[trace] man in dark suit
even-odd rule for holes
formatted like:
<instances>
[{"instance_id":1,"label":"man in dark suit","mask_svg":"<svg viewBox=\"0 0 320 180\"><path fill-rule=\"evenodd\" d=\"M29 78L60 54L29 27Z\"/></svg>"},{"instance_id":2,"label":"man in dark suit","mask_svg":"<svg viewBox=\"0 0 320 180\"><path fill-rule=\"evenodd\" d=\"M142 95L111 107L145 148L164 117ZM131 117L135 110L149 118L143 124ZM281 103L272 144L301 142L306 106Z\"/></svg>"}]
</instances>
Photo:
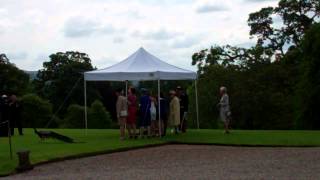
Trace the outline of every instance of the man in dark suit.
<instances>
[{"instance_id":1,"label":"man in dark suit","mask_svg":"<svg viewBox=\"0 0 320 180\"><path fill-rule=\"evenodd\" d=\"M14 128L17 127L19 132L19 135L23 135L22 129L21 116L21 106L17 99L16 95L12 94L10 97L9 104L9 118L11 131L11 135L14 135Z\"/></svg>"},{"instance_id":2,"label":"man in dark suit","mask_svg":"<svg viewBox=\"0 0 320 180\"><path fill-rule=\"evenodd\" d=\"M179 86L176 88L178 99L179 97L180 103L180 123L181 121L180 127L180 131L184 133L186 132L187 126L187 119L188 107L189 103L188 96L184 90L184 89Z\"/></svg>"},{"instance_id":3,"label":"man in dark suit","mask_svg":"<svg viewBox=\"0 0 320 180\"><path fill-rule=\"evenodd\" d=\"M5 94L0 97L0 137L7 137L8 135L8 123L7 125L8 117L8 99L7 94L6 96Z\"/></svg>"}]
</instances>

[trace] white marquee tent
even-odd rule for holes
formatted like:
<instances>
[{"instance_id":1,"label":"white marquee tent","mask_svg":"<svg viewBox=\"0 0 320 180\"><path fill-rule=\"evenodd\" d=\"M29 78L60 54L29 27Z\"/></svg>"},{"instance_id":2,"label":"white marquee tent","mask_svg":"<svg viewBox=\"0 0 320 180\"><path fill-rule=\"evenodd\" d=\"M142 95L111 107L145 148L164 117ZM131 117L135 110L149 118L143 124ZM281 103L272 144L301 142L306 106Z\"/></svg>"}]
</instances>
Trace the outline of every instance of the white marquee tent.
<instances>
[{"instance_id":1,"label":"white marquee tent","mask_svg":"<svg viewBox=\"0 0 320 180\"><path fill-rule=\"evenodd\" d=\"M86 81L122 81L126 82L126 90L127 88L127 82L132 80L136 81L158 81L158 96L160 96L160 80L195 80L196 103L197 119L197 124L199 129L198 107L197 88L196 83L197 75L195 72L183 69L169 64L152 55L143 48L141 48L127 58L120 62L110 67L98 70L90 71L84 73L84 82L85 114L85 124L87 130L87 110L86 85Z\"/></svg>"}]
</instances>

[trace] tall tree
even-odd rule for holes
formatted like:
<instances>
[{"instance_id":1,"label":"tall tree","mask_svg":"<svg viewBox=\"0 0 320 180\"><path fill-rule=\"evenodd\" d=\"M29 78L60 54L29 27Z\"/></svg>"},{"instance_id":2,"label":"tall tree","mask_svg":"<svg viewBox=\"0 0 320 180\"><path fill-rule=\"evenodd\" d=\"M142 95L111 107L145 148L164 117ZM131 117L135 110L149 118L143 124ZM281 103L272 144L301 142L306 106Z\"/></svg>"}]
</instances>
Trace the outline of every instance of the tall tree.
<instances>
[{"instance_id":1,"label":"tall tree","mask_svg":"<svg viewBox=\"0 0 320 180\"><path fill-rule=\"evenodd\" d=\"M9 60L6 55L7 54L0 54L0 64L9 64Z\"/></svg>"},{"instance_id":2,"label":"tall tree","mask_svg":"<svg viewBox=\"0 0 320 180\"><path fill-rule=\"evenodd\" d=\"M319 21L320 13L320 0L280 0L277 7L272 7L262 8L260 11L249 14L248 24L251 29L249 34L257 39L257 43L271 49L282 56L285 54L287 47L292 45L299 46L301 40L306 31L314 24Z\"/></svg>"},{"instance_id":3,"label":"tall tree","mask_svg":"<svg viewBox=\"0 0 320 180\"><path fill-rule=\"evenodd\" d=\"M29 83L29 76L23 71L19 69L13 64L11 63L5 54L0 54L0 93L14 93L20 95L24 94L28 89Z\"/></svg>"},{"instance_id":4,"label":"tall tree","mask_svg":"<svg viewBox=\"0 0 320 180\"><path fill-rule=\"evenodd\" d=\"M93 70L93 68L91 64L91 60L88 55L84 53L71 51L65 52L58 52L49 56L50 59L51 60L43 63L43 69L38 71L37 78L34 80L35 88L38 94L43 97L50 100L53 105L55 111L63 104L62 112L65 111L69 104L83 104L83 72ZM89 94L95 91L89 88L88 91ZM94 97L91 95L90 99ZM69 92L72 91L72 93ZM65 99L68 98L68 100Z\"/></svg>"}]
</instances>

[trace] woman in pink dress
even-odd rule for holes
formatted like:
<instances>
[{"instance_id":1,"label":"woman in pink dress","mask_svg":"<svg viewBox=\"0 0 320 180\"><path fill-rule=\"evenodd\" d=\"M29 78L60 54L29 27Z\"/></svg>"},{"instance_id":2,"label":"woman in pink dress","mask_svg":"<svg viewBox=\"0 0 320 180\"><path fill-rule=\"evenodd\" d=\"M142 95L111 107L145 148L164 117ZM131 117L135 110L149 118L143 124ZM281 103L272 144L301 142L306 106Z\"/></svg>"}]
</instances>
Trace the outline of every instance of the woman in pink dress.
<instances>
[{"instance_id":1,"label":"woman in pink dress","mask_svg":"<svg viewBox=\"0 0 320 180\"><path fill-rule=\"evenodd\" d=\"M135 89L131 87L131 88L128 89L128 112L127 123L127 127L129 135L129 138L136 138L136 121L137 103L137 98L135 94Z\"/></svg>"}]
</instances>

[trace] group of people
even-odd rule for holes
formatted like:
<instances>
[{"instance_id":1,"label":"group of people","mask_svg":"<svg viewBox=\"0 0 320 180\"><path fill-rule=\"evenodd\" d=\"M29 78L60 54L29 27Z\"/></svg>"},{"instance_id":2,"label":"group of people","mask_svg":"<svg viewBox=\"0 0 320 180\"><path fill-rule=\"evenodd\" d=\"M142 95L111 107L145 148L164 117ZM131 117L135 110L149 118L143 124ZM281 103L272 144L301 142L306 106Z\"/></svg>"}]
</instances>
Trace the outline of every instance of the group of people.
<instances>
[{"instance_id":1,"label":"group of people","mask_svg":"<svg viewBox=\"0 0 320 180\"><path fill-rule=\"evenodd\" d=\"M17 127L18 129L19 135L23 135L21 120L21 104L18 102L17 97L15 94L13 94L9 96L5 94L2 94L0 98L0 137L4 137L9 135L8 133L10 130L10 136L14 135L14 128Z\"/></svg>"},{"instance_id":2,"label":"group of people","mask_svg":"<svg viewBox=\"0 0 320 180\"><path fill-rule=\"evenodd\" d=\"M125 93L121 88L116 91L117 98L116 107L117 116L120 129L120 138L121 140L125 139L125 128L128 132L129 138L135 138L139 137L166 136L167 127L172 127L173 133L186 132L186 128L188 107L188 97L184 90L179 86L175 90L171 90L169 93L170 97L168 99L164 97L163 93L160 93L160 97L151 95L151 93L146 89L142 89L141 92L142 95L138 101L135 88L128 88L127 96L126 98ZM137 134L136 126L138 126L140 130Z\"/></svg>"},{"instance_id":3,"label":"group of people","mask_svg":"<svg viewBox=\"0 0 320 180\"><path fill-rule=\"evenodd\" d=\"M132 87L128 89L127 97L122 89L118 89L116 92L117 97L116 108L117 116L120 129L120 139L125 139L125 131L127 128L128 132L129 138L145 137L158 136L165 136L167 131L167 127L171 127L173 133L186 132L187 125L188 97L185 91L179 86L176 89L169 92L169 98L164 97L163 92L160 93L160 97L152 96L146 88L141 90L142 95L138 101L135 88ZM19 135L23 135L21 120L21 104L17 101L17 96L13 94L9 96L5 94L2 94L0 100L0 136L8 136L8 129L14 136L14 127L18 128ZM225 133L229 133L231 117L231 114L229 102L229 98L226 87L221 87L220 92L221 98L218 104L218 106L220 113L220 118L224 124ZM137 134L137 124L140 130Z\"/></svg>"}]
</instances>

